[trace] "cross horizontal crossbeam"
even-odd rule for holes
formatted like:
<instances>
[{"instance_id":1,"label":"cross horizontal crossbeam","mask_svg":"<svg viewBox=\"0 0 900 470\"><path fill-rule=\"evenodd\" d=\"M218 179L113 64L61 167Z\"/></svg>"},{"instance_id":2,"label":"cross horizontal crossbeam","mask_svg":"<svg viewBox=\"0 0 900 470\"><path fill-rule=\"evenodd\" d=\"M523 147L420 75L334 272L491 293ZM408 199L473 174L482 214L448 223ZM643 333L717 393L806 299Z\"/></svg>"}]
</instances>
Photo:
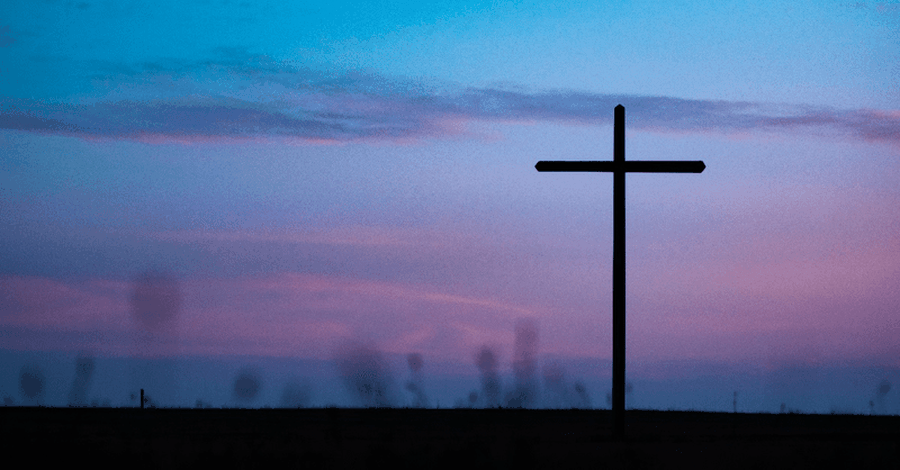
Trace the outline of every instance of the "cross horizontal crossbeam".
<instances>
[{"instance_id":1,"label":"cross horizontal crossbeam","mask_svg":"<svg viewBox=\"0 0 900 470\"><path fill-rule=\"evenodd\" d=\"M628 160L623 162L625 172L648 173L702 173L706 167L703 161L650 161ZM614 161L539 161L534 167L540 172L615 172L620 164Z\"/></svg>"}]
</instances>

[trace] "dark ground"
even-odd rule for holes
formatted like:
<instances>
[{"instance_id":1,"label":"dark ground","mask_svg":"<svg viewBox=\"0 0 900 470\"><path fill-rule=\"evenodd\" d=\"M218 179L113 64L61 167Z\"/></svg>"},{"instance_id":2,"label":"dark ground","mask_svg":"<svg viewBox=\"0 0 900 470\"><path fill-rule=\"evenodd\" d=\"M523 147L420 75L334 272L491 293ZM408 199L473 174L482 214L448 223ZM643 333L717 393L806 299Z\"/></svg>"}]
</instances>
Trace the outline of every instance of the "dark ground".
<instances>
[{"instance_id":1,"label":"dark ground","mask_svg":"<svg viewBox=\"0 0 900 470\"><path fill-rule=\"evenodd\" d=\"M329 409L276 410L204 409L52 408L0 407L0 444L5 460L25 458L16 468L39 468L51 463L75 466L81 462L103 466L110 464L132 468L242 467L367 468L383 467L398 468L711 468L900 468L900 416L745 414L631 410L626 413L626 440L618 443L610 438L610 412L605 410Z\"/></svg>"}]
</instances>

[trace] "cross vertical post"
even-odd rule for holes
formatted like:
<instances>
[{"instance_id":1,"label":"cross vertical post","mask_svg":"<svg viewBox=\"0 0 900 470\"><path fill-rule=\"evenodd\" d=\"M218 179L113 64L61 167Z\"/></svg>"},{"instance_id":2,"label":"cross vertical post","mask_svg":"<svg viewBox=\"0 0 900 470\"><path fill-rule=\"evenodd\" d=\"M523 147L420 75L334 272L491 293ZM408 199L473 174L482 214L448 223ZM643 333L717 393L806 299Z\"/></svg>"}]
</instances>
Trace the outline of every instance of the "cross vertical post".
<instances>
[{"instance_id":1,"label":"cross vertical post","mask_svg":"<svg viewBox=\"0 0 900 470\"><path fill-rule=\"evenodd\" d=\"M613 214L614 224L613 247L613 354L612 395L613 429L614 438L624 437L625 381L625 377L626 287L625 245L626 241L625 210L625 111L621 104L614 109L614 161Z\"/></svg>"},{"instance_id":2,"label":"cross vertical post","mask_svg":"<svg viewBox=\"0 0 900 470\"><path fill-rule=\"evenodd\" d=\"M623 439L625 427L625 372L626 292L625 281L626 277L625 185L626 172L657 173L702 173L706 167L703 161L625 161L625 109L621 104L614 109L614 153L612 161L540 161L534 166L538 172L612 172L614 177L613 193L613 217L614 221L613 252L613 379L612 401L613 437L617 439Z\"/></svg>"}]
</instances>

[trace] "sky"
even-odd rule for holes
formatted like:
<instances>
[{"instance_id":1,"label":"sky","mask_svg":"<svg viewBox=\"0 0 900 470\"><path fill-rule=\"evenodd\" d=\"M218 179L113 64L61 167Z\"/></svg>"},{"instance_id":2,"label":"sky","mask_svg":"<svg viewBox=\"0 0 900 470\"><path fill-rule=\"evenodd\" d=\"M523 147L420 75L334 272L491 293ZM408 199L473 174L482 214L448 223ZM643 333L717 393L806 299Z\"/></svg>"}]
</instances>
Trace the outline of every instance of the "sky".
<instances>
[{"instance_id":1,"label":"sky","mask_svg":"<svg viewBox=\"0 0 900 470\"><path fill-rule=\"evenodd\" d=\"M127 394L151 382L160 402L262 405L279 401L318 406L410 405L481 406L519 396L530 406L607 406L612 348L612 175L536 172L537 160L611 160L613 107L626 108L626 159L705 161L702 174L631 174L627 181L627 407L731 410L740 396L743 411L797 410L899 413L900 340L900 2L475 2L10 1L0 5L0 384L9 403L124 402Z\"/></svg>"}]
</instances>

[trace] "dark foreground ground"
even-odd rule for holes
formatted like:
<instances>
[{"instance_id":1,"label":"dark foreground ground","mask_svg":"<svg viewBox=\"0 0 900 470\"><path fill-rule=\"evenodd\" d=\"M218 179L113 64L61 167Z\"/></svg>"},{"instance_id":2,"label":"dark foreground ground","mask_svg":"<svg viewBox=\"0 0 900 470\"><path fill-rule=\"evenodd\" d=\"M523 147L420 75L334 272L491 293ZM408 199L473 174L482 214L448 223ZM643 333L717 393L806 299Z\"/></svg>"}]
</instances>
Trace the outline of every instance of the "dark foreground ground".
<instances>
[{"instance_id":1,"label":"dark foreground ground","mask_svg":"<svg viewBox=\"0 0 900 470\"><path fill-rule=\"evenodd\" d=\"M16 468L42 468L46 463L73 466L83 461L99 465L111 464L125 468L188 468L215 466L221 468L383 468L541 468L887 468L900 469L900 416L879 416L703 413L697 412L627 411L627 440L618 443L610 438L610 412L601 410L323 409L281 410L42 408L8 408L0 408L0 446L6 463L25 457Z\"/></svg>"}]
</instances>

